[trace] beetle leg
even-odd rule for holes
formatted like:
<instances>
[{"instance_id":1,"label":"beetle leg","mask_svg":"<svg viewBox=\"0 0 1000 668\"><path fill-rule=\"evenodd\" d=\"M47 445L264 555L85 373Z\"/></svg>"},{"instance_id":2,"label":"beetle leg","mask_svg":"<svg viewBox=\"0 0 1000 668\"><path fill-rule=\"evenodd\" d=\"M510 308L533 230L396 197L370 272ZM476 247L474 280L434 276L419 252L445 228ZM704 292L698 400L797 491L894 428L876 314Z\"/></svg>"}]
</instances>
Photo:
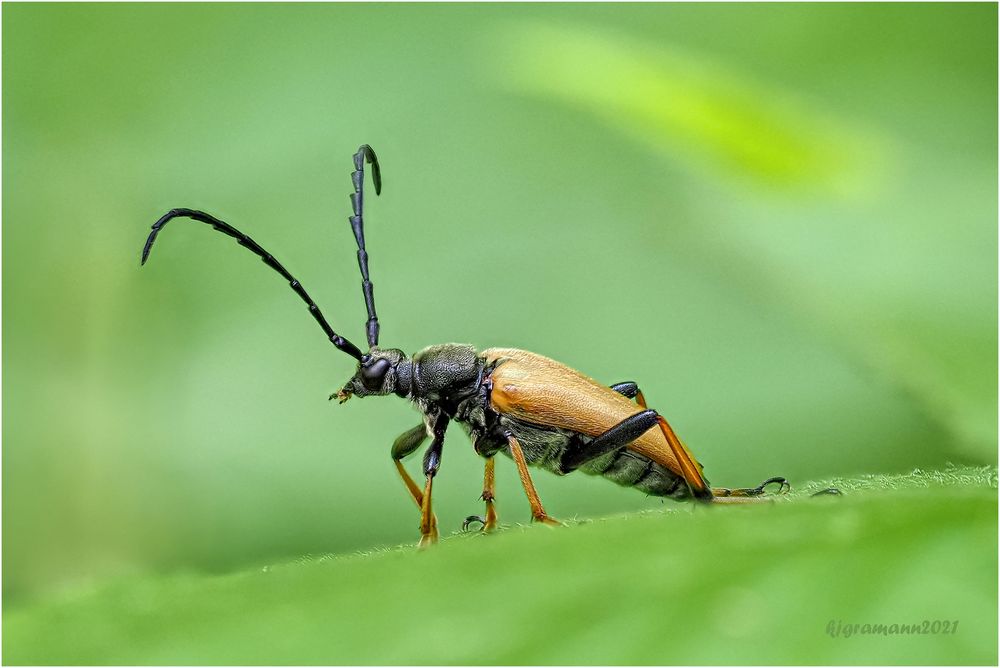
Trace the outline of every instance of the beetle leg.
<instances>
[{"instance_id":1,"label":"beetle leg","mask_svg":"<svg viewBox=\"0 0 1000 668\"><path fill-rule=\"evenodd\" d=\"M486 460L484 474L484 490L481 498L482 498L486 506L486 515L483 530L489 532L496 528L498 521L495 505L495 491L494 464L495 460L492 457Z\"/></svg>"},{"instance_id":2,"label":"beetle leg","mask_svg":"<svg viewBox=\"0 0 1000 668\"><path fill-rule=\"evenodd\" d=\"M646 410L647 406L643 395L637 384L633 381L626 381L609 386L611 389L630 399L634 399L641 409Z\"/></svg>"},{"instance_id":3,"label":"beetle leg","mask_svg":"<svg viewBox=\"0 0 1000 668\"><path fill-rule=\"evenodd\" d=\"M421 500L421 522L420 526L421 536L418 547L425 547L438 541L438 534L437 523L432 510L432 490L433 480L439 468L445 432L448 425L449 419L445 414L441 413L434 418L432 430L433 434L433 440L424 457L423 466L426 481Z\"/></svg>"},{"instance_id":4,"label":"beetle leg","mask_svg":"<svg viewBox=\"0 0 1000 668\"><path fill-rule=\"evenodd\" d=\"M474 523L478 523L485 526L486 521L482 516L474 515L470 515L463 521L462 526L462 532L468 531L470 525Z\"/></svg>"},{"instance_id":5,"label":"beetle leg","mask_svg":"<svg viewBox=\"0 0 1000 668\"><path fill-rule=\"evenodd\" d=\"M712 490L714 497L753 497L760 496L764 494L768 485L775 484L779 485L776 494L782 494L787 493L790 489L790 485L786 479L782 477L771 477L763 482L755 488L738 488L734 489L726 488L713 488Z\"/></svg>"},{"instance_id":6,"label":"beetle leg","mask_svg":"<svg viewBox=\"0 0 1000 668\"><path fill-rule=\"evenodd\" d=\"M592 460L622 449L657 424L657 412L652 410L646 410L627 418L581 447L566 450L563 454L560 463L560 469L562 473L569 473Z\"/></svg>"},{"instance_id":7,"label":"beetle leg","mask_svg":"<svg viewBox=\"0 0 1000 668\"><path fill-rule=\"evenodd\" d=\"M495 493L494 460L492 456L486 459L484 475L484 486L481 498L486 504L486 512L485 516L472 515L466 518L462 525L462 530L467 531L470 525L474 523L478 523L482 525L480 531L485 532L491 532L497 527L497 515L494 506Z\"/></svg>"},{"instance_id":8,"label":"beetle leg","mask_svg":"<svg viewBox=\"0 0 1000 668\"><path fill-rule=\"evenodd\" d=\"M422 496L421 511L421 521L420 525L421 537L418 543L418 548L424 548L430 545L438 542L439 535L437 528L436 518L432 511L431 500L432 486L434 476L428 473Z\"/></svg>"},{"instance_id":9,"label":"beetle leg","mask_svg":"<svg viewBox=\"0 0 1000 668\"><path fill-rule=\"evenodd\" d=\"M771 484L778 484L779 486L775 493L779 495L787 493L791 487L787 480L782 477L773 477L766 480L754 488L739 488L735 489L723 488L713 488L714 501L723 502L731 499L731 502L739 502L740 499L748 501L765 494L766 487ZM843 492L836 488L826 488L809 495L813 497L828 495L842 496Z\"/></svg>"},{"instance_id":10,"label":"beetle leg","mask_svg":"<svg viewBox=\"0 0 1000 668\"><path fill-rule=\"evenodd\" d=\"M657 420L672 452L681 469L682 476L693 496L701 500L709 500L713 498L715 490L708 488L708 484L701 472L701 467L682 441L677 437L670 426L662 416L658 416ZM611 388L629 398L634 398L637 403L644 411L648 408L643 395L636 382L630 382L614 384ZM767 481L760 486L766 486ZM732 492L739 490L728 490Z\"/></svg>"},{"instance_id":11,"label":"beetle leg","mask_svg":"<svg viewBox=\"0 0 1000 668\"><path fill-rule=\"evenodd\" d=\"M790 485L787 480L781 477L771 477L754 488L714 488L708 489L699 465L685 445L676 435L665 419L659 416L658 421L675 458L681 466L685 481L696 498L724 503L723 498L732 497L749 498L764 495L767 485L779 483L778 495L790 491ZM645 410L646 406L642 393L634 382L615 384L612 388L625 396L636 399L637 404ZM734 498L732 502L738 501Z\"/></svg>"},{"instance_id":12,"label":"beetle leg","mask_svg":"<svg viewBox=\"0 0 1000 668\"><path fill-rule=\"evenodd\" d=\"M483 524L482 531L487 532L493 531L497 525L497 514L494 506L495 492L494 463L494 459L491 457L486 459L484 471L484 486L481 498L485 502L486 512Z\"/></svg>"},{"instance_id":13,"label":"beetle leg","mask_svg":"<svg viewBox=\"0 0 1000 668\"><path fill-rule=\"evenodd\" d=\"M595 438L582 448L566 451L560 463L562 471L567 473L594 459L624 448L658 423L680 469L679 472L690 489L692 496L701 500L711 500L712 492L701 473L700 466L663 417L654 410L647 409L626 418ZM636 387L636 398L641 398L641 394Z\"/></svg>"},{"instance_id":14,"label":"beetle leg","mask_svg":"<svg viewBox=\"0 0 1000 668\"><path fill-rule=\"evenodd\" d=\"M558 521L546 514L530 476L525 458L519 442L513 435L508 433L506 436L509 444L512 457L517 465L519 476L527 496L531 509L533 520L550 525L561 525Z\"/></svg>"},{"instance_id":15,"label":"beetle leg","mask_svg":"<svg viewBox=\"0 0 1000 668\"><path fill-rule=\"evenodd\" d=\"M763 495L767 486L775 483L779 484L778 494L786 493L790 488L788 481L781 477L771 477L755 488L708 488L708 484L701 472L701 467L682 441L678 438L664 418L660 415L657 420L675 458L680 466L685 481L694 497L704 501L727 502L723 499L732 498L732 502L738 502L737 497L747 500ZM646 409L646 404L642 393L635 382L625 382L610 386L616 391L630 398L635 398L636 402L641 408Z\"/></svg>"},{"instance_id":16,"label":"beetle leg","mask_svg":"<svg viewBox=\"0 0 1000 668\"><path fill-rule=\"evenodd\" d=\"M422 492L407 472L402 463L402 459L413 453L423 442L427 437L426 426L422 423L402 434L393 443L391 454L396 468L410 494L419 509L422 504Z\"/></svg>"},{"instance_id":17,"label":"beetle leg","mask_svg":"<svg viewBox=\"0 0 1000 668\"><path fill-rule=\"evenodd\" d=\"M422 511L423 499L423 492L406 470L401 460L411 454L420 446L427 437L426 426L422 423L402 434L394 442L391 452L394 464L403 482L414 501L418 509ZM433 526L437 525L436 517L432 514L431 519Z\"/></svg>"},{"instance_id":18,"label":"beetle leg","mask_svg":"<svg viewBox=\"0 0 1000 668\"><path fill-rule=\"evenodd\" d=\"M669 423L661 416L657 415L657 421L664 436L681 470L682 475L693 497L702 501L711 501L713 497L712 489L708 486L708 482L701 473L701 468L684 443L677 437Z\"/></svg>"}]
</instances>

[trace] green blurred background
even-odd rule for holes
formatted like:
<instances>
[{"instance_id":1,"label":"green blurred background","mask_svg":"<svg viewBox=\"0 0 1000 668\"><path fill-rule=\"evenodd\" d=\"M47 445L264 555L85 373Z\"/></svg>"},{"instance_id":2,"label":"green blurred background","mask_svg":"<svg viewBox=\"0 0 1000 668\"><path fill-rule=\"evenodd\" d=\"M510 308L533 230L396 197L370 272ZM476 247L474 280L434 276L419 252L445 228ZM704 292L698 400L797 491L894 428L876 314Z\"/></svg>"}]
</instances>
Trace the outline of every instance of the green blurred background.
<instances>
[{"instance_id":1,"label":"green blurred background","mask_svg":"<svg viewBox=\"0 0 1000 668\"><path fill-rule=\"evenodd\" d=\"M698 454L714 484L747 485L777 473L795 480L996 461L997 437L997 10L996 4L846 5L3 5L3 589L5 603L19 603L123 575L188 570L219 572L311 554L351 551L415 540L417 516L388 458L392 439L419 419L401 400L327 402L353 371L352 360L332 349L287 287L248 253L203 225L174 222L141 272L138 255L150 224L171 206L202 207L252 235L303 281L337 330L360 343L365 320L349 224L350 156L363 141L374 146L383 164L384 196L368 203L368 243L385 344L409 351L447 341L526 348L554 357L608 383L634 379ZM589 477L536 475L537 485L552 515L585 517L660 506L660 501ZM452 429L435 491L439 519L447 531L478 510L482 469L465 435ZM497 466L501 520L526 521L528 511L509 460Z\"/></svg>"}]
</instances>

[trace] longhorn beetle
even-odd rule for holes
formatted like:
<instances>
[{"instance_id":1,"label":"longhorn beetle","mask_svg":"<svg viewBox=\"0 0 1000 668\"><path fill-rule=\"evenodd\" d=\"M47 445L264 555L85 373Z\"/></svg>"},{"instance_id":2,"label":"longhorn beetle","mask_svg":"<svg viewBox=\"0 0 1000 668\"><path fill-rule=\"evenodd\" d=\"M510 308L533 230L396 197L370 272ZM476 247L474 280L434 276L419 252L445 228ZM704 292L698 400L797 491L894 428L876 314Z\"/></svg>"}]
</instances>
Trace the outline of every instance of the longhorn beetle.
<instances>
[{"instance_id":1,"label":"longhorn beetle","mask_svg":"<svg viewBox=\"0 0 1000 668\"><path fill-rule=\"evenodd\" d=\"M494 456L499 452L513 458L535 521L558 525L545 511L532 482L528 467L538 467L562 475L578 470L591 475L601 475L620 485L634 487L649 495L707 502L752 501L774 483L781 494L790 488L785 478L773 477L750 489L711 488L698 462L661 414L649 408L636 382L622 382L607 387L573 369L536 353L511 348L490 348L479 352L470 345L446 344L427 347L409 358L402 350L379 347L379 328L364 236L364 165L370 164L376 196L381 193L381 173L376 155L368 145L362 145L354 156L351 226L357 243L357 255L368 318L366 325L368 349L366 353L334 331L302 285L269 253L246 234L205 212L184 208L172 209L154 223L141 253L143 266L160 231L174 218L186 218L209 225L234 239L287 280L334 346L358 361L355 373L334 396L342 403L353 397L396 395L414 402L423 417L422 422L398 437L391 447L391 457L409 493L420 510L420 547L438 541L437 523L431 503L433 481L439 469L446 430L453 420L467 431L477 453L485 459L484 516L470 516L462 527L480 523L482 531L491 531L498 525L494 501ZM418 486L403 467L402 459L416 451L427 438L432 439L423 459L424 486Z\"/></svg>"}]
</instances>

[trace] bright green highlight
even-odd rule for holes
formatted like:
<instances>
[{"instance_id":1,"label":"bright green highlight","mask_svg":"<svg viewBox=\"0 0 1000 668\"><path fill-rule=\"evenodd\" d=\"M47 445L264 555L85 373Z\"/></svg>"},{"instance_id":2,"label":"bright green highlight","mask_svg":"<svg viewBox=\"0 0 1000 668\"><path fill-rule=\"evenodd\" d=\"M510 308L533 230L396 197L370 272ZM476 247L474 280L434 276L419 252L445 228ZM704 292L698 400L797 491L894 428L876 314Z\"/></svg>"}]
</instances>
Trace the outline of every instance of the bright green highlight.
<instances>
[{"instance_id":1,"label":"bright green highlight","mask_svg":"<svg viewBox=\"0 0 1000 668\"><path fill-rule=\"evenodd\" d=\"M650 43L615 31L570 25L514 24L496 39L504 56L497 78L515 91L525 91L544 99L553 99L595 115L643 147L656 148L715 173L722 172L741 179L753 178L768 186L793 189L802 188L847 193L860 187L876 187L868 181L879 178L885 159L861 130L849 129L846 123L831 118L829 113L796 100L793 92L759 83L736 67L729 69L711 59L665 44Z\"/></svg>"}]
</instances>

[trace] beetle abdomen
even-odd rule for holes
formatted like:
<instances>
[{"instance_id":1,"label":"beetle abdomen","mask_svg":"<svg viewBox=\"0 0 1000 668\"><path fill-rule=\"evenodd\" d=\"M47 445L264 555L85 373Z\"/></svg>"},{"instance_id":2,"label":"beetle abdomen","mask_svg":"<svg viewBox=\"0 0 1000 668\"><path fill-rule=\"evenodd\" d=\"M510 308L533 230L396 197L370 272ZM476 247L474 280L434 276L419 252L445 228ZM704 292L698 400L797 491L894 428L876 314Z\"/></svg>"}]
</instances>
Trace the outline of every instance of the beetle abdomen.
<instances>
[{"instance_id":1,"label":"beetle abdomen","mask_svg":"<svg viewBox=\"0 0 1000 668\"><path fill-rule=\"evenodd\" d=\"M581 466L579 470L590 475L599 475L622 486L633 487L648 495L662 497L685 498L689 496L689 492L681 477L645 456L628 449L623 449L591 461Z\"/></svg>"},{"instance_id":2,"label":"beetle abdomen","mask_svg":"<svg viewBox=\"0 0 1000 668\"><path fill-rule=\"evenodd\" d=\"M648 495L661 497L686 498L690 494L682 478L664 466L637 452L624 448L585 463L578 470L589 475L599 475L621 486L632 487ZM575 433L527 423L521 420L502 416L501 424L517 438L529 466L546 469L559 475L565 474L562 464L564 454L570 449L584 446L590 439ZM510 457L509 448L501 447L500 451Z\"/></svg>"}]
</instances>

